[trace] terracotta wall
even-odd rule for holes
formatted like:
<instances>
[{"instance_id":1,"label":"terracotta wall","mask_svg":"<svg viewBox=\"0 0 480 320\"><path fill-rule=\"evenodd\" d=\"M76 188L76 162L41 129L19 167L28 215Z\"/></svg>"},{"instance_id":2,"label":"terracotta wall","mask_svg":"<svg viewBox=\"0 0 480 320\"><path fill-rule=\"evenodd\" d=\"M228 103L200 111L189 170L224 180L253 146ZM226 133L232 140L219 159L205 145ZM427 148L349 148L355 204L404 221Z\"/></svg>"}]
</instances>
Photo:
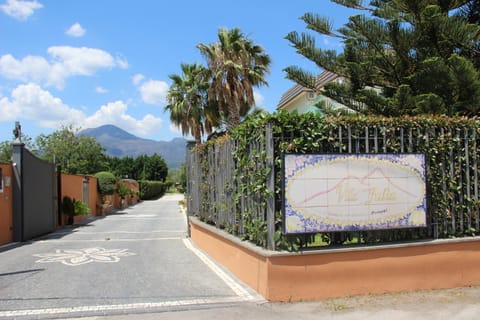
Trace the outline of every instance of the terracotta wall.
<instances>
[{"instance_id":1,"label":"terracotta wall","mask_svg":"<svg viewBox=\"0 0 480 320\"><path fill-rule=\"evenodd\" d=\"M264 250L247 243L192 218L190 222L192 239L196 245L267 299L271 301L293 301L314 300L338 297L431 289L450 288L475 285L480 285L480 237L449 240L439 240L421 243L331 250L324 250L302 253L281 253Z\"/></svg>"},{"instance_id":2,"label":"terracotta wall","mask_svg":"<svg viewBox=\"0 0 480 320\"><path fill-rule=\"evenodd\" d=\"M62 179L61 191L62 195L62 200L64 196L68 196L73 199L83 201L83 183L86 178L88 180L89 188L89 201L88 205L90 209L90 215L97 215L97 204L100 200L99 199L97 188L97 180L95 177L83 175L74 175L62 173L61 177ZM80 220L86 217L78 217L77 220ZM63 225L66 221L66 218L64 217Z\"/></svg>"},{"instance_id":3,"label":"terracotta wall","mask_svg":"<svg viewBox=\"0 0 480 320\"><path fill-rule=\"evenodd\" d=\"M139 185L137 181L130 179L123 179L122 181L127 189L133 190L137 193L133 196L127 195L123 202L120 196L116 192L112 195L108 195L104 196L102 201L100 194L99 197L99 207L101 207L100 211L104 214L109 213L116 209L121 209L134 204L139 203L140 199L138 195Z\"/></svg>"},{"instance_id":4,"label":"terracotta wall","mask_svg":"<svg viewBox=\"0 0 480 320\"><path fill-rule=\"evenodd\" d=\"M12 229L13 219L13 204L12 193L13 175L12 168L11 164L0 163L0 167L2 172L1 180L0 197L0 245L6 244L12 242L13 233Z\"/></svg>"}]
</instances>

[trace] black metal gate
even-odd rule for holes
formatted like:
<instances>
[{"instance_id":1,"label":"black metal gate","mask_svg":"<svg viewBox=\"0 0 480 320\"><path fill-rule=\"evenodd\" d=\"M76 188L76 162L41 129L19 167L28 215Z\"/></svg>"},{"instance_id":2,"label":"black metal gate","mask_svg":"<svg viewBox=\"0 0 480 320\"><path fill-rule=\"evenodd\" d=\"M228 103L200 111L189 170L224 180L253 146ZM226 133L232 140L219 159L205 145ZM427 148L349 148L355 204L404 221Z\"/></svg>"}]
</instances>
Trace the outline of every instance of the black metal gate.
<instances>
[{"instance_id":1,"label":"black metal gate","mask_svg":"<svg viewBox=\"0 0 480 320\"><path fill-rule=\"evenodd\" d=\"M17 242L22 241L26 241L44 234L51 232L55 229L55 170L54 165L38 158L25 148L24 143L14 143L13 148L14 181L13 206L13 240Z\"/></svg>"}]
</instances>

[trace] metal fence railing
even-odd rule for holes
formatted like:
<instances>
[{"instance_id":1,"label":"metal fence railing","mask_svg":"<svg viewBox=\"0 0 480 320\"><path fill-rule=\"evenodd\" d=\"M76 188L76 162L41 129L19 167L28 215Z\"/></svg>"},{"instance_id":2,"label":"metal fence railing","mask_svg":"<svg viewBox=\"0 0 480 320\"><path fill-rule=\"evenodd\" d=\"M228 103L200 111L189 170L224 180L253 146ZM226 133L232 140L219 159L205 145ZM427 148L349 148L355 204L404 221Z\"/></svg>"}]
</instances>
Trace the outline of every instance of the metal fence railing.
<instances>
[{"instance_id":1,"label":"metal fence railing","mask_svg":"<svg viewBox=\"0 0 480 320\"><path fill-rule=\"evenodd\" d=\"M479 166L477 151L478 135L474 129L464 128L428 128L411 126L407 128L388 128L376 126L368 127L339 126L333 129L330 128L326 138L319 141L317 148L308 152L323 153L422 153L426 154L427 190L427 218L428 228L418 231L415 238L433 238L472 234L478 234L480 229L478 172ZM302 132L283 132L274 134L271 125L263 129L263 138L250 141L248 147L252 157L261 153L265 156L253 158L248 167L241 167L236 159L237 142L230 139L198 149L190 149L187 153L187 178L188 214L197 216L202 220L244 238L247 231L246 212L249 219L255 219L265 225L266 233L264 246L270 249L275 249L274 235L279 229L278 218L282 203L278 193L281 188L277 173L281 170L277 161L285 151L278 147L302 137ZM268 196L249 187L252 175L244 172L268 172L264 181L270 192Z\"/></svg>"}]
</instances>

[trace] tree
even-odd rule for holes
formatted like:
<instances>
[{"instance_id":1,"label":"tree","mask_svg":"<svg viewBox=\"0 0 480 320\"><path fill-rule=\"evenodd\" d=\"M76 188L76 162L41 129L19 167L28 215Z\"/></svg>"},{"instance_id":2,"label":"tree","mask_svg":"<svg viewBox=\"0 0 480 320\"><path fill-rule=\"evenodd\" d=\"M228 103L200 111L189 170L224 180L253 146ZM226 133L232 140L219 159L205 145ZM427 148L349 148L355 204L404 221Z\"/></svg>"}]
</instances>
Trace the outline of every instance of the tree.
<instances>
[{"instance_id":1,"label":"tree","mask_svg":"<svg viewBox=\"0 0 480 320\"><path fill-rule=\"evenodd\" d=\"M230 30L221 28L218 32L218 41L207 45L202 43L197 46L201 53L207 61L207 66L210 72L210 84L208 90L208 99L216 105L221 116L225 121L228 129L235 128L240 122L240 118L246 115L251 108L255 103L253 91L254 86L269 85L265 79L265 75L269 73L270 58L261 47L248 38L237 27Z\"/></svg>"},{"instance_id":2,"label":"tree","mask_svg":"<svg viewBox=\"0 0 480 320\"><path fill-rule=\"evenodd\" d=\"M11 162L12 158L12 143L8 141L4 141L0 143L0 162Z\"/></svg>"},{"instance_id":3,"label":"tree","mask_svg":"<svg viewBox=\"0 0 480 320\"><path fill-rule=\"evenodd\" d=\"M176 126L180 128L184 136L190 134L194 137L197 144L201 144L201 138L204 133L211 133L217 117L213 114L208 102L207 95L208 84L207 79L207 71L202 65L196 64L181 64L182 75L173 74L168 77L173 81L167 96L168 105L163 109L170 112L170 119Z\"/></svg>"},{"instance_id":4,"label":"tree","mask_svg":"<svg viewBox=\"0 0 480 320\"><path fill-rule=\"evenodd\" d=\"M168 175L168 168L166 163L164 159L159 155L155 153L155 154L146 158L145 167L145 179L153 181L160 181L164 182Z\"/></svg>"},{"instance_id":5,"label":"tree","mask_svg":"<svg viewBox=\"0 0 480 320\"><path fill-rule=\"evenodd\" d=\"M78 135L78 129L75 129L71 126L65 126L49 135L39 135L36 139L36 143L39 149L39 153L42 159L61 165L64 172L72 174L90 174L105 170L107 167L107 159L105 153L105 149L94 138Z\"/></svg>"},{"instance_id":6,"label":"tree","mask_svg":"<svg viewBox=\"0 0 480 320\"><path fill-rule=\"evenodd\" d=\"M141 171L138 170L135 159L133 157L125 156L121 158L116 157L112 157L108 159L110 171L116 176L120 178L128 178L137 180L141 179Z\"/></svg>"},{"instance_id":7,"label":"tree","mask_svg":"<svg viewBox=\"0 0 480 320\"><path fill-rule=\"evenodd\" d=\"M457 15L468 22L472 24L480 24L480 0L469 0L465 5L458 10ZM475 65L477 69L480 69L480 43L478 40L474 47L474 50L472 50L468 53L469 52L465 53L470 56Z\"/></svg>"},{"instance_id":8,"label":"tree","mask_svg":"<svg viewBox=\"0 0 480 320\"><path fill-rule=\"evenodd\" d=\"M137 180L165 181L168 175L168 167L163 157L155 153L152 155L141 155L135 158L127 156L120 158L116 157L112 157L108 159L110 171L117 177L121 179L126 178Z\"/></svg>"},{"instance_id":9,"label":"tree","mask_svg":"<svg viewBox=\"0 0 480 320\"><path fill-rule=\"evenodd\" d=\"M11 162L13 149L12 141L2 141L4 142L0 142L0 162ZM30 151L35 154L39 154L34 143L31 137L22 133L21 138L21 140Z\"/></svg>"},{"instance_id":10,"label":"tree","mask_svg":"<svg viewBox=\"0 0 480 320\"><path fill-rule=\"evenodd\" d=\"M286 37L300 54L312 61L321 68L341 75L347 80L343 84L333 83L326 85L325 95L361 113L371 113L393 116L407 114L432 113L474 115L479 114L480 84L478 65L478 45L480 37L480 26L476 23L470 23L468 12L475 12L467 7L477 1L457 0L425 0L421 1L401 0L372 0L368 6L364 6L362 0L332 0L332 2L367 13L351 16L343 28L334 31L330 19L311 13L306 13L301 19L305 22L308 29L317 33L342 39L344 46L344 52L339 54L332 50L324 50L316 47L315 37L310 33L291 32ZM292 65L286 68L287 77L306 87L315 89L315 73L308 72Z\"/></svg>"}]
</instances>

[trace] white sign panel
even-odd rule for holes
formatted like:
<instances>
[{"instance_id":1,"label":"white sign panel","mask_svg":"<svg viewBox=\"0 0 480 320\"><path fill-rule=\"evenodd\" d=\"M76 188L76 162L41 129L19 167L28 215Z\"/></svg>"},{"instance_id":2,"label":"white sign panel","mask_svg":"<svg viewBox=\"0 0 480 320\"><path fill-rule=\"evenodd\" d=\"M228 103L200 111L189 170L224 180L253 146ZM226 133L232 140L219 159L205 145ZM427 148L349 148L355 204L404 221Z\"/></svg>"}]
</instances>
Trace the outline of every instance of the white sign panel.
<instances>
[{"instance_id":1,"label":"white sign panel","mask_svg":"<svg viewBox=\"0 0 480 320\"><path fill-rule=\"evenodd\" d=\"M424 154L363 154L359 155L345 154L285 154L284 159L284 233L301 233L368 230L422 227L426 227L426 187Z\"/></svg>"}]
</instances>

